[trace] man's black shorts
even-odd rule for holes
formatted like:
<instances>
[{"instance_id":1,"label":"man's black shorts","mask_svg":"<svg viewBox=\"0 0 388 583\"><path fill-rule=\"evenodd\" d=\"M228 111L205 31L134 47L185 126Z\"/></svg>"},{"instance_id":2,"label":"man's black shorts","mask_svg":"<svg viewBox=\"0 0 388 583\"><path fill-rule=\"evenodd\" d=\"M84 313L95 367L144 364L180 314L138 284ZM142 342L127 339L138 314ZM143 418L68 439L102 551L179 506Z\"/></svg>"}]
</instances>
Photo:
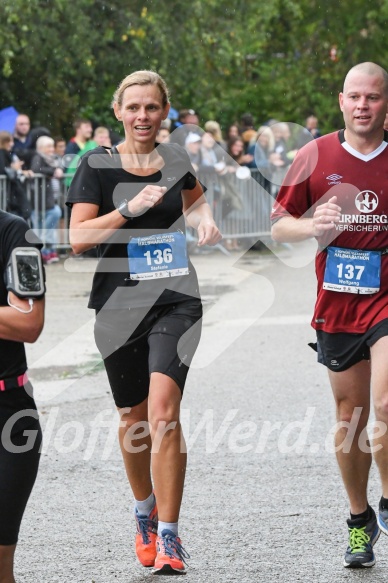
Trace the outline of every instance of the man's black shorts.
<instances>
[{"instance_id":1,"label":"man's black shorts","mask_svg":"<svg viewBox=\"0 0 388 583\"><path fill-rule=\"evenodd\" d=\"M370 360L370 347L374 344L381 338L388 335L388 319L384 319L363 334L329 333L317 329L317 345L309 344L318 352L318 362L335 372L340 372L348 369L362 360Z\"/></svg>"},{"instance_id":2,"label":"man's black shorts","mask_svg":"<svg viewBox=\"0 0 388 583\"><path fill-rule=\"evenodd\" d=\"M202 304L198 298L189 298L185 301L179 302L173 305L164 305L154 306L150 309L102 310L97 313L95 328L95 341L102 355L116 406L121 408L137 406L148 397L150 377L151 372L160 372L172 378L178 385L182 393L191 361L198 345L201 333Z\"/></svg>"}]
</instances>

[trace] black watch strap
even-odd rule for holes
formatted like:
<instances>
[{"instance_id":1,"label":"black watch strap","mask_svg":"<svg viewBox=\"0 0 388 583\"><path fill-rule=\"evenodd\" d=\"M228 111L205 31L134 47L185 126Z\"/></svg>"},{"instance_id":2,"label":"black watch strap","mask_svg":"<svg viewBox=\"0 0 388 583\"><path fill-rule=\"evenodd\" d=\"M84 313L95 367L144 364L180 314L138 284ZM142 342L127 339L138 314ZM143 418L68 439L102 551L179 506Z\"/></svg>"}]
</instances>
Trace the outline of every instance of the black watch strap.
<instances>
[{"instance_id":1,"label":"black watch strap","mask_svg":"<svg viewBox=\"0 0 388 583\"><path fill-rule=\"evenodd\" d=\"M119 205L117 208L117 209L122 216L126 219L128 220L132 218L133 218L128 209L128 202L127 200L123 200Z\"/></svg>"}]
</instances>

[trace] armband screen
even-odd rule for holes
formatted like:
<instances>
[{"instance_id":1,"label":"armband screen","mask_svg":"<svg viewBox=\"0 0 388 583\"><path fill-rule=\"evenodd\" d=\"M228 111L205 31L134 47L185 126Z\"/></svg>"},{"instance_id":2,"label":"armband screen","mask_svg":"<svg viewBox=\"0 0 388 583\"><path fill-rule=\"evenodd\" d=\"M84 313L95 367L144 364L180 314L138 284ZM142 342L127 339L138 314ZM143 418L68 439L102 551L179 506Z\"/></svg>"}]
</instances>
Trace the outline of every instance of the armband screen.
<instances>
[{"instance_id":1,"label":"armband screen","mask_svg":"<svg viewBox=\"0 0 388 583\"><path fill-rule=\"evenodd\" d=\"M45 286L44 273L40 251L33 247L17 247L12 251L10 259L6 269L5 280L7 290L12 292L20 298L38 298L43 296L45 292Z\"/></svg>"}]
</instances>

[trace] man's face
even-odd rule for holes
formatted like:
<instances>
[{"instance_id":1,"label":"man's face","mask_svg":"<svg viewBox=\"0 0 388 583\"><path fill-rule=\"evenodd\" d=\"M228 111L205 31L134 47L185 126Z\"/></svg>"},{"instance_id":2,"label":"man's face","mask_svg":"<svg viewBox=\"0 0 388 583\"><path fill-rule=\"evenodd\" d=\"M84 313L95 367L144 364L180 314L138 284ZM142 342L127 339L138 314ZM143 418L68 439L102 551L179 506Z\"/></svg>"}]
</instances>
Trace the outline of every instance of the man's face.
<instances>
[{"instance_id":1,"label":"man's face","mask_svg":"<svg viewBox=\"0 0 388 583\"><path fill-rule=\"evenodd\" d=\"M105 146L110 147L111 145L109 130L105 132L100 132L96 135L94 136L94 140L98 145L99 146Z\"/></svg>"},{"instance_id":2,"label":"man's face","mask_svg":"<svg viewBox=\"0 0 388 583\"><path fill-rule=\"evenodd\" d=\"M66 142L61 140L55 143L55 153L59 156L64 156L66 147Z\"/></svg>"},{"instance_id":3,"label":"man's face","mask_svg":"<svg viewBox=\"0 0 388 583\"><path fill-rule=\"evenodd\" d=\"M80 126L79 130L81 137L85 140L89 140L91 137L93 132L92 125L89 123L82 123Z\"/></svg>"},{"instance_id":4,"label":"man's face","mask_svg":"<svg viewBox=\"0 0 388 583\"><path fill-rule=\"evenodd\" d=\"M384 91L384 84L382 75L369 75L365 73L354 71L346 79L343 93L340 93L339 98L340 108L343 113L346 129L349 132L354 135L365 138L373 138L381 132L384 124L385 117L387 112L388 98Z\"/></svg>"},{"instance_id":5,"label":"man's face","mask_svg":"<svg viewBox=\"0 0 388 583\"><path fill-rule=\"evenodd\" d=\"M16 120L15 127L15 133L20 136L27 136L30 130L30 121L28 117L28 116L23 115L19 115Z\"/></svg>"},{"instance_id":6,"label":"man's face","mask_svg":"<svg viewBox=\"0 0 388 583\"><path fill-rule=\"evenodd\" d=\"M184 124L188 124L199 125L199 119L197 115L195 114L187 114L184 119Z\"/></svg>"}]
</instances>

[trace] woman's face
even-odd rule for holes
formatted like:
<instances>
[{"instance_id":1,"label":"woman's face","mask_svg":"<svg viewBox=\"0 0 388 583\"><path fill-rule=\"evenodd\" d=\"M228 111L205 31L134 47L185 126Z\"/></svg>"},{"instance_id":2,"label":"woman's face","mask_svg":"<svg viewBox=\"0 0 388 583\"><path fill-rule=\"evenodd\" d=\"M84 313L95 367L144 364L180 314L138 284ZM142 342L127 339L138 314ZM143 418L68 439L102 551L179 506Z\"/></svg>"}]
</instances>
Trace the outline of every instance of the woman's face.
<instances>
[{"instance_id":1,"label":"woman's face","mask_svg":"<svg viewBox=\"0 0 388 583\"><path fill-rule=\"evenodd\" d=\"M163 108L162 97L159 88L155 85L134 85L129 87L124 91L122 103L120 108L116 102L114 109L117 119L123 122L126 137L130 142L144 145L149 144L153 149L156 136L162 120L166 118L169 110L169 103Z\"/></svg>"},{"instance_id":2,"label":"woman's face","mask_svg":"<svg viewBox=\"0 0 388 583\"><path fill-rule=\"evenodd\" d=\"M243 141L241 140L237 140L236 142L231 145L231 152L233 156L238 156L241 154L242 154L244 147Z\"/></svg>"},{"instance_id":3,"label":"woman's face","mask_svg":"<svg viewBox=\"0 0 388 583\"><path fill-rule=\"evenodd\" d=\"M55 154L55 150L54 143L50 143L40 147L40 152L45 155L48 156L52 156Z\"/></svg>"},{"instance_id":4,"label":"woman's face","mask_svg":"<svg viewBox=\"0 0 388 583\"><path fill-rule=\"evenodd\" d=\"M239 130L237 126L235 125L231 125L228 132L228 136L229 138L238 137L239 135Z\"/></svg>"},{"instance_id":5,"label":"woman's face","mask_svg":"<svg viewBox=\"0 0 388 583\"><path fill-rule=\"evenodd\" d=\"M261 146L265 148L269 145L269 138L268 134L264 131L260 133L258 137L258 141Z\"/></svg>"},{"instance_id":6,"label":"woman's face","mask_svg":"<svg viewBox=\"0 0 388 583\"><path fill-rule=\"evenodd\" d=\"M157 135L157 142L160 143L168 143L170 140L170 132L168 129L164 128L160 129Z\"/></svg>"},{"instance_id":7,"label":"woman's face","mask_svg":"<svg viewBox=\"0 0 388 583\"><path fill-rule=\"evenodd\" d=\"M213 137L210 133L206 132L202 135L202 144L206 149L210 149L214 147L215 142Z\"/></svg>"},{"instance_id":8,"label":"woman's face","mask_svg":"<svg viewBox=\"0 0 388 583\"><path fill-rule=\"evenodd\" d=\"M11 151L14 145L14 141L13 138L9 140L4 142L3 145L3 149L9 152Z\"/></svg>"}]
</instances>

